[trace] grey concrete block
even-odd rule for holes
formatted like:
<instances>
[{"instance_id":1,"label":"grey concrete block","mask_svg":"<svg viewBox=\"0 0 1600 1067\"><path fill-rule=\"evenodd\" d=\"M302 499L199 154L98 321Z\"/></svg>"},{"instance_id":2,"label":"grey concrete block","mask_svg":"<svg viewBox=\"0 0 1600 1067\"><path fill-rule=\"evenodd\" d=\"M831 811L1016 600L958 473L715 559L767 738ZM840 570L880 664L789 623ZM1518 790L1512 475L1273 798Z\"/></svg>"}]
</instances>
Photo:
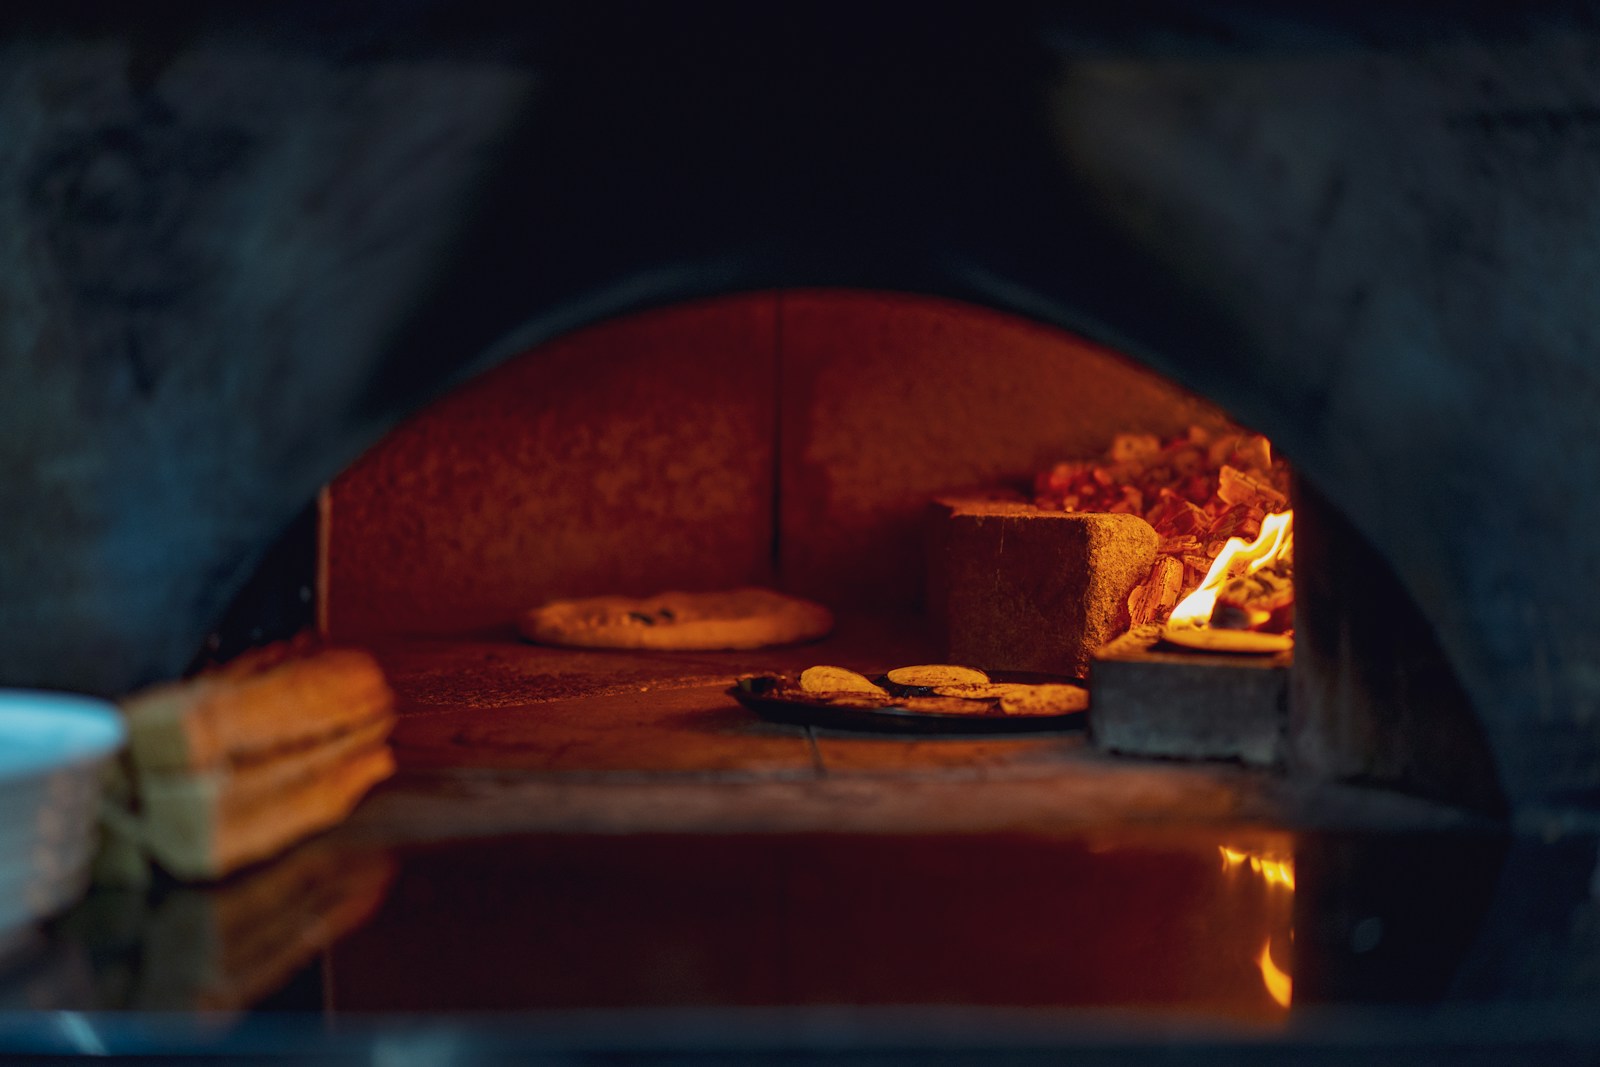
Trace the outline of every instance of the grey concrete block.
<instances>
[{"instance_id":1,"label":"grey concrete block","mask_svg":"<svg viewBox=\"0 0 1600 1067\"><path fill-rule=\"evenodd\" d=\"M1236 759L1251 765L1270 766L1281 763L1285 745L1288 679L1293 652L1270 655L1234 655L1171 649L1159 644L1159 627L1140 627L1095 652L1090 674L1091 694L1089 728L1094 744L1106 750L1136 755L1199 759Z\"/></svg>"}]
</instances>

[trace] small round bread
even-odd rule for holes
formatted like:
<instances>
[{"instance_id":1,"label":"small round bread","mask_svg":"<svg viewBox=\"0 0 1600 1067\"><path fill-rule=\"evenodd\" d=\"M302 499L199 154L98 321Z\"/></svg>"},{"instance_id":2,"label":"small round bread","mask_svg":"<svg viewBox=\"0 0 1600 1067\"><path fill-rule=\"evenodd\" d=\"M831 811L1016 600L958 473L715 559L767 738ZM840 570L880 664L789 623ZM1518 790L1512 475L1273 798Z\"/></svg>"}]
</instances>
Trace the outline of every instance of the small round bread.
<instances>
[{"instance_id":1,"label":"small round bread","mask_svg":"<svg viewBox=\"0 0 1600 1067\"><path fill-rule=\"evenodd\" d=\"M920 713L935 714L952 714L981 716L998 714L995 704L991 701L987 701L935 696L910 696L897 698L893 706Z\"/></svg>"},{"instance_id":2,"label":"small round bread","mask_svg":"<svg viewBox=\"0 0 1600 1067\"><path fill-rule=\"evenodd\" d=\"M984 682L934 686L930 691L933 695L974 699L998 699L1010 693L1036 688L1036 686L1023 683L1006 683Z\"/></svg>"},{"instance_id":3,"label":"small round bread","mask_svg":"<svg viewBox=\"0 0 1600 1067\"><path fill-rule=\"evenodd\" d=\"M1086 710L1089 702L1087 690L1074 686L1061 684L1019 685L1013 691L1000 695L1000 710L1009 715L1063 715Z\"/></svg>"},{"instance_id":4,"label":"small round bread","mask_svg":"<svg viewBox=\"0 0 1600 1067\"><path fill-rule=\"evenodd\" d=\"M897 706L897 700L885 692L873 693L861 691L855 692L811 693L786 693L781 695L780 699L793 699L798 702L813 706L820 705L855 708L872 709L892 707Z\"/></svg>"},{"instance_id":5,"label":"small round bread","mask_svg":"<svg viewBox=\"0 0 1600 1067\"><path fill-rule=\"evenodd\" d=\"M1291 635L1244 630L1221 629L1209 627L1164 627L1161 631L1161 639L1169 643L1201 651L1212 652L1254 654L1269 654L1292 650L1294 642Z\"/></svg>"},{"instance_id":6,"label":"small round bread","mask_svg":"<svg viewBox=\"0 0 1600 1067\"><path fill-rule=\"evenodd\" d=\"M953 665L917 665L896 668L888 672L887 677L890 682L898 686L928 689L945 686L989 683L989 676L983 672L972 668Z\"/></svg>"},{"instance_id":7,"label":"small round bread","mask_svg":"<svg viewBox=\"0 0 1600 1067\"><path fill-rule=\"evenodd\" d=\"M831 631L834 619L828 609L813 602L759 587L710 592L670 592L647 598L612 596L553 601L523 614L518 629L524 638L539 643L578 648L684 651L707 651L752 649L818 639Z\"/></svg>"},{"instance_id":8,"label":"small round bread","mask_svg":"<svg viewBox=\"0 0 1600 1067\"><path fill-rule=\"evenodd\" d=\"M845 668L823 665L818 665L805 669L800 676L800 686L805 692L818 695L850 692L875 694L887 696L888 692L863 675Z\"/></svg>"}]
</instances>

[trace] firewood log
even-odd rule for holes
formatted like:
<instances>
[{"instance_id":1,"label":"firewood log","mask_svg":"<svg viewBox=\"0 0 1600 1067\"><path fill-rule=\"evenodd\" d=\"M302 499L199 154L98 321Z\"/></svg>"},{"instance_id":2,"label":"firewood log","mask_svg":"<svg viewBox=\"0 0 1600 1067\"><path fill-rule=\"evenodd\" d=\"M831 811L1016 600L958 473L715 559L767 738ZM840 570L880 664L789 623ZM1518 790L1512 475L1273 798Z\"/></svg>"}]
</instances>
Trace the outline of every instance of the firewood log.
<instances>
[{"instance_id":1,"label":"firewood log","mask_svg":"<svg viewBox=\"0 0 1600 1067\"><path fill-rule=\"evenodd\" d=\"M1220 590L1210 621L1212 627L1223 629L1268 628L1275 618L1286 614L1293 604L1294 594L1291 569L1286 561L1262 568L1251 574L1231 579Z\"/></svg>"}]
</instances>

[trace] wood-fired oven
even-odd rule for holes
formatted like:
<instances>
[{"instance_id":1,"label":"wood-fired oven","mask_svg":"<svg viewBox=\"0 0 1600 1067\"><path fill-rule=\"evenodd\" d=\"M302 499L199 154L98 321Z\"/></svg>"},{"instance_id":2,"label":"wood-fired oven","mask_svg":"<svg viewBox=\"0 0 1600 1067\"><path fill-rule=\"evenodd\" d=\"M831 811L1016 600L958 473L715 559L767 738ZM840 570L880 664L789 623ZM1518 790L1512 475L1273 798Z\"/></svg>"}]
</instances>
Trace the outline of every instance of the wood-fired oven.
<instances>
[{"instance_id":1,"label":"wood-fired oven","mask_svg":"<svg viewBox=\"0 0 1600 1067\"><path fill-rule=\"evenodd\" d=\"M112 5L27 13L0 39L0 352L6 416L0 428L0 682L117 694L305 627L375 652L400 697L399 776L311 850L224 887L85 906L60 929L92 946L98 993L121 1007L243 1006L269 994L358 1011L493 1008L575 1012L712 1006L710 1048L772 1006L1149 1006L1255 1027L1306 1022L1308 1044L1348 1050L1339 1019L1288 1010L1436 998L1562 1003L1593 993L1593 832L1600 796L1600 536L1596 283L1600 36L1587 16L1537 5L1510 13L1401 4L1299 12L1262 5L1031 5L950 12L799 5L544 5L520 12L420 3L242 13L189 4L163 22ZM1241 682L1265 739L1236 762L1153 761L1096 750L1082 736L889 740L758 722L724 692L734 675L830 660L866 671L943 656L947 603L929 581L928 502L947 492L990 492L1136 431L1162 437L1234 423L1264 433L1295 470L1295 649L1286 677ZM539 649L514 635L515 614L550 597L771 584L832 605L839 627L823 644L753 652L628 654ZM171 983L116 967L191 952L197 928L212 955ZM1049 907L1101 911L1137 897L1162 917L1149 925L1127 910L1091 931ZM1405 1021L1441 1044L1480 1021L1464 1010ZM1015 1018L985 1015L952 1041L1012 1040ZM1519 1016L1492 1040L1533 1042L1553 1016ZM1059 956L1101 969L1103 982L1050 969ZM834 1046L871 1038L818 1015ZM931 888L903 907L898 878ZM561 1040L612 1048L580 1026Z\"/></svg>"},{"instance_id":2,"label":"wood-fired oven","mask_svg":"<svg viewBox=\"0 0 1600 1067\"><path fill-rule=\"evenodd\" d=\"M938 520L929 507L936 498L1022 489L1058 460L1099 455L1117 434L1179 435L1228 429L1225 412L1116 354L1059 331L949 300L847 290L793 290L733 296L641 313L578 332L516 357L412 418L331 483L319 504L317 575L279 575L281 588L316 588L317 629L336 642L391 645L390 671L418 688L402 692L428 707L504 706L614 689L634 671L658 687L682 684L666 661L649 668L604 657L573 674L505 641L521 613L554 598L771 585L819 601L878 630L902 631L921 657L1080 675L1083 665L1064 658L1007 659L1031 634L1010 629L1008 614L1025 615L1040 647L1068 644L1082 593L1062 589L1043 609L1029 604L1031 587L1047 587L1073 565L1065 555L996 554L993 583L1001 603L979 594L930 611L929 590L943 585L949 562L928 557ZM1455 681L1394 578L1376 561L1351 562L1326 546L1360 539L1343 527L1310 533L1315 563L1346 574L1384 606L1386 644L1406 642L1397 659L1431 675L1398 727L1376 735L1353 696L1328 709L1349 666L1312 656L1288 698L1283 658L1177 654L1179 677L1120 661L1107 667L1103 742L1143 754L1231 757L1302 773L1361 777L1491 810L1500 804L1494 770ZM490 640L443 667L441 643L466 635ZM404 638L431 638L427 668L413 668ZM1185 745L1184 723L1240 740ZM825 653L867 667L872 654L847 642ZM1354 610L1338 592L1323 593L1320 610L1336 618ZM999 643L950 637L977 626L1005 632ZM1435 758L1418 761L1408 749L1425 730ZM1128 713L1119 702L1129 688L1152 692ZM683 678L701 678L709 666L687 654ZM1171 709L1166 739L1151 704ZM1096 641L1108 640L1131 624L1124 615ZM1134 731L1112 729L1129 713L1140 722ZM303 524L297 561L310 561Z\"/></svg>"}]
</instances>

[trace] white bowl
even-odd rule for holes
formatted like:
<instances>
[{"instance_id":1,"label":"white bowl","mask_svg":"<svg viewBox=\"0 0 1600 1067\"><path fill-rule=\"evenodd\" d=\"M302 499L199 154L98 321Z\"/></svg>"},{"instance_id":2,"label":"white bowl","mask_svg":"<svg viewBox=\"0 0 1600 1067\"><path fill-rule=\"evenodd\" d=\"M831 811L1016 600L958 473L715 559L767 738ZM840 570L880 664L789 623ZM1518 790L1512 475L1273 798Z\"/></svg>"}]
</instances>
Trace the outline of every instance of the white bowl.
<instances>
[{"instance_id":1,"label":"white bowl","mask_svg":"<svg viewBox=\"0 0 1600 1067\"><path fill-rule=\"evenodd\" d=\"M86 886L98 814L102 766L125 743L126 729L116 707L107 701L69 693L0 689L0 828L0 881L5 884L0 906L0 932L56 912L72 902Z\"/></svg>"}]
</instances>

